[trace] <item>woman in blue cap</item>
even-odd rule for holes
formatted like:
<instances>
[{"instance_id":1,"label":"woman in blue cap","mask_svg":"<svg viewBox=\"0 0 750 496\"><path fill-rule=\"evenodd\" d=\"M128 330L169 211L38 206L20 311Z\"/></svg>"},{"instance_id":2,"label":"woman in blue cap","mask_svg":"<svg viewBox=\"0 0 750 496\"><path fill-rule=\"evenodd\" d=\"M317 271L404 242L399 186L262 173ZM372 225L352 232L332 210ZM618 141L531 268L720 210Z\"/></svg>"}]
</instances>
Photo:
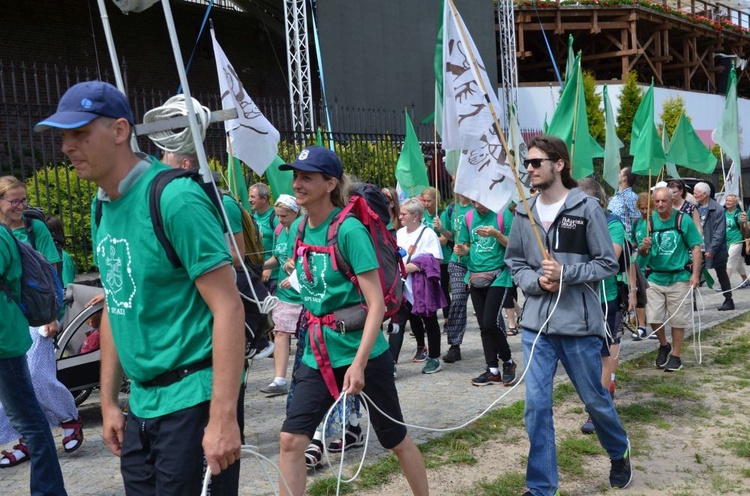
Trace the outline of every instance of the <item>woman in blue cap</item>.
<instances>
[{"instance_id":1,"label":"woman in blue cap","mask_svg":"<svg viewBox=\"0 0 750 496\"><path fill-rule=\"evenodd\" d=\"M298 374L296 386L281 432L279 464L282 476L294 496L303 495L306 484L306 477L304 453L318 425L342 390L351 395L363 392L389 416L402 423L403 419L393 376L393 360L388 350L388 344L380 331L385 307L378 271L378 263L371 237L361 222L349 216L339 226L337 237L340 254L351 267L368 309L364 326L336 330L334 311L362 303L354 283L338 270L327 244L329 227L347 202L348 181L336 153L321 147L311 146L302 151L294 162L279 168L294 171L293 187L297 204L307 210L298 234L295 264L299 276L301 301L307 311L309 345L305 351ZM428 495L428 486L423 458L404 426L388 419L375 408L370 408L370 420L381 444L397 456L413 493L417 495ZM290 496L284 483L280 483L280 494Z\"/></svg>"}]
</instances>

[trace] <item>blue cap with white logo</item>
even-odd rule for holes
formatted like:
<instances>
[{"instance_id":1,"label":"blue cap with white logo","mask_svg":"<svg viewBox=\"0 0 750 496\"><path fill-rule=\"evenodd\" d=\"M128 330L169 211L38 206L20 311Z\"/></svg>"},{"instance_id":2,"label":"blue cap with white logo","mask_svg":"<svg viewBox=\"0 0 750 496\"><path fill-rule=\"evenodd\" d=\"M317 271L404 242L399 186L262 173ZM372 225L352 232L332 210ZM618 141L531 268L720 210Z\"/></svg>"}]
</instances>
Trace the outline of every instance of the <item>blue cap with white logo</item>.
<instances>
[{"instance_id":1,"label":"blue cap with white logo","mask_svg":"<svg viewBox=\"0 0 750 496\"><path fill-rule=\"evenodd\" d=\"M113 118L125 118L132 126L135 122L126 96L118 89L109 83L98 81L87 81L75 85L68 89L59 102L56 113L37 124L33 129L38 132L53 129L75 129L86 125L95 119L102 116Z\"/></svg>"},{"instance_id":2,"label":"blue cap with white logo","mask_svg":"<svg viewBox=\"0 0 750 496\"><path fill-rule=\"evenodd\" d=\"M343 167L341 162L335 153L329 149L317 146L309 146L302 151L294 162L290 164L283 164L279 166L279 170L300 170L310 172L320 172L341 180L343 173Z\"/></svg>"}]
</instances>

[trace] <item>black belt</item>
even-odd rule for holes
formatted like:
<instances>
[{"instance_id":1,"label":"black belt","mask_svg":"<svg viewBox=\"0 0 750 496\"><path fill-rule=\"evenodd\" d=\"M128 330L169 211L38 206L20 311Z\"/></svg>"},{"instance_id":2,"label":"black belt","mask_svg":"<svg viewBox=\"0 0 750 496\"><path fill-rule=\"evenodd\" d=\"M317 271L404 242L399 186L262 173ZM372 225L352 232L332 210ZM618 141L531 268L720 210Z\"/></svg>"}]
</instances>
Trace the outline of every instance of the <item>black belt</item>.
<instances>
[{"instance_id":1,"label":"black belt","mask_svg":"<svg viewBox=\"0 0 750 496\"><path fill-rule=\"evenodd\" d=\"M198 362L170 371L163 373L148 381L141 383L141 386L148 388L155 387L163 387L171 385L178 382L187 376L195 372L208 368L212 366L212 358L208 358Z\"/></svg>"}]
</instances>

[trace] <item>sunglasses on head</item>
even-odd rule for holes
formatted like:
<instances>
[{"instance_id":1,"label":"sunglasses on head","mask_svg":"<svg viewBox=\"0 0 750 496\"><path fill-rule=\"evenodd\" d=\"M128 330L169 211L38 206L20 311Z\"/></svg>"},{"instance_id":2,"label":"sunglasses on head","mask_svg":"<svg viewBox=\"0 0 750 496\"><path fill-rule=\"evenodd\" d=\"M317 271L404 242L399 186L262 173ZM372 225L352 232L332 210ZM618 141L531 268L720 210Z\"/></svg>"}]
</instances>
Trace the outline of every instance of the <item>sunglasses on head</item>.
<instances>
[{"instance_id":1,"label":"sunglasses on head","mask_svg":"<svg viewBox=\"0 0 750 496\"><path fill-rule=\"evenodd\" d=\"M553 161L552 159L548 158L535 158L533 159L525 159L523 163L524 167L528 167L530 166L535 169L539 168L541 165L543 161Z\"/></svg>"}]
</instances>

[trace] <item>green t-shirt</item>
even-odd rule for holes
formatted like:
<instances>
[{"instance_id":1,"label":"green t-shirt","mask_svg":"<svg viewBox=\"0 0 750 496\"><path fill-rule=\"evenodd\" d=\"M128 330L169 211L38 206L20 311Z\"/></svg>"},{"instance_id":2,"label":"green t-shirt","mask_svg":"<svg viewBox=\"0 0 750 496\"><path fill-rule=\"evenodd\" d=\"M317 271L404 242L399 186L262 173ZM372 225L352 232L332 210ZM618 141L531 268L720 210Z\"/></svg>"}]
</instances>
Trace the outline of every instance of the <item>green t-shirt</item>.
<instances>
[{"instance_id":1,"label":"green t-shirt","mask_svg":"<svg viewBox=\"0 0 750 496\"><path fill-rule=\"evenodd\" d=\"M425 210L422 224L433 229L440 240L441 235L442 234L433 228L435 215L431 215ZM442 260L440 261L441 265L447 264L449 262L452 252L451 248L449 247L449 243L443 244L441 242L441 248L443 256ZM449 223L446 216L446 210L443 213L439 215L441 222L446 229L449 229ZM438 212L436 209L436 216Z\"/></svg>"},{"instance_id":2,"label":"green t-shirt","mask_svg":"<svg viewBox=\"0 0 750 496\"><path fill-rule=\"evenodd\" d=\"M687 215L682 215L681 232L676 229L676 219L677 211L673 211L673 215L667 221L661 221L657 213L652 214L653 229L651 233L652 245L647 264L653 270L648 278L649 282L663 286L668 286L676 282L690 281L691 273L684 269L691 257L691 249L695 246L701 244L703 240L691 217Z\"/></svg>"},{"instance_id":3,"label":"green t-shirt","mask_svg":"<svg viewBox=\"0 0 750 496\"><path fill-rule=\"evenodd\" d=\"M20 300L20 281L22 273L20 255L15 242L10 233L0 226L0 283L10 289L13 300L7 298L5 294L0 294L0 346L0 359L6 359L19 357L25 354L31 346L32 340L29 331L29 324L16 302Z\"/></svg>"},{"instance_id":4,"label":"green t-shirt","mask_svg":"<svg viewBox=\"0 0 750 496\"><path fill-rule=\"evenodd\" d=\"M454 241L458 241L462 227L465 226L465 216L467 212L473 209L472 203L470 203L464 206L456 202L454 211L452 215L452 222L451 229L454 235ZM456 254L452 252L450 260L452 262L456 262L462 265L467 265L470 258L470 254L465 256L460 257Z\"/></svg>"},{"instance_id":5,"label":"green t-shirt","mask_svg":"<svg viewBox=\"0 0 750 496\"><path fill-rule=\"evenodd\" d=\"M491 227L499 230L498 214L490 210L483 215L474 209L472 216L470 233L465 219L458 238L460 243L470 243L470 255L468 263L468 270L465 280L468 284L470 275L474 273L504 270L495 280L490 286L499 287L512 287L512 277L505 264L504 258L506 249L497 239L491 236L484 237L477 234L477 230L482 227ZM503 233L506 237L510 232L513 220L513 214L507 208L503 214Z\"/></svg>"},{"instance_id":6,"label":"green t-shirt","mask_svg":"<svg viewBox=\"0 0 750 496\"><path fill-rule=\"evenodd\" d=\"M281 269L287 261L293 255L293 251L296 239L297 229L300 220L298 219L288 228L276 228L279 232L275 239L274 246L274 255L279 263L279 268L280 280L286 279L287 275ZM300 305L302 303L299 292L292 288L282 288L279 284L276 296L283 302Z\"/></svg>"},{"instance_id":7,"label":"green t-shirt","mask_svg":"<svg viewBox=\"0 0 750 496\"><path fill-rule=\"evenodd\" d=\"M267 261L273 255L274 247L275 228L280 224L275 214L273 207L270 207L265 213L261 214L255 211L251 212L261 232L264 249L264 261ZM277 268L272 270L270 279L278 279L279 275L279 269Z\"/></svg>"},{"instance_id":8,"label":"green t-shirt","mask_svg":"<svg viewBox=\"0 0 750 496\"><path fill-rule=\"evenodd\" d=\"M620 218L615 216L611 219L608 218L607 226L613 244L617 244L626 250L625 244L626 234L624 224L618 219ZM601 302L604 303L616 299L618 295L617 288L617 278L619 274L603 279L604 290L601 294Z\"/></svg>"},{"instance_id":9,"label":"green t-shirt","mask_svg":"<svg viewBox=\"0 0 750 496\"><path fill-rule=\"evenodd\" d=\"M297 259L296 268L301 289L300 294L302 303L309 312L317 316L325 316L338 309L360 304L361 300L356 288L340 271L333 269L329 254L310 252L307 257L311 280L306 277L302 256ZM347 218L339 228L338 241L342 257L349 262L355 274L361 274L377 268L378 264L373 243L365 227L356 218ZM348 330L343 334L333 329L323 327L323 336L332 367L336 368L350 365L354 360L362 338L363 330ZM327 234L330 222L341 209L336 207L329 217L320 225L314 228L306 226L304 240L305 245L326 246ZM388 343L380 332L368 358L377 357L388 350ZM308 343L302 359L304 364L314 369L318 368L312 349Z\"/></svg>"},{"instance_id":10,"label":"green t-shirt","mask_svg":"<svg viewBox=\"0 0 750 496\"><path fill-rule=\"evenodd\" d=\"M741 213L736 207L733 212L725 211L726 223L726 236L727 246L739 243L743 241L743 236L739 227L739 217Z\"/></svg>"},{"instance_id":11,"label":"green t-shirt","mask_svg":"<svg viewBox=\"0 0 750 496\"><path fill-rule=\"evenodd\" d=\"M42 254L50 264L56 264L62 261L61 259L48 228L44 222L38 219L32 219L32 227L35 237L36 250ZM13 230L13 235L20 241L30 244L25 226Z\"/></svg>"},{"instance_id":12,"label":"green t-shirt","mask_svg":"<svg viewBox=\"0 0 750 496\"><path fill-rule=\"evenodd\" d=\"M242 222L242 215L239 203L229 195L225 194L222 194L222 203L227 215L230 225L232 234L240 233L243 231ZM223 218L222 220L222 226L223 224Z\"/></svg>"},{"instance_id":13,"label":"green t-shirt","mask_svg":"<svg viewBox=\"0 0 750 496\"><path fill-rule=\"evenodd\" d=\"M67 285L75 282L76 270L75 265L72 259L69 254L66 250L62 250L62 281L63 287L67 287Z\"/></svg>"},{"instance_id":14,"label":"green t-shirt","mask_svg":"<svg viewBox=\"0 0 750 496\"><path fill-rule=\"evenodd\" d=\"M98 227L92 221L92 234L95 262L99 268L115 345L124 371L131 380L130 406L135 415L144 418L154 418L196 405L210 399L212 386L212 368L200 370L169 386L144 388L141 384L161 374L212 357L213 315L193 282L197 277L231 262L218 212L197 183L188 178L174 179L163 191L161 202L164 230L184 266L176 269L169 261L163 248L155 236L147 198L155 174L169 168L155 160L150 164L144 161L139 163L119 185L123 196L111 202L100 189L101 221Z\"/></svg>"}]
</instances>

